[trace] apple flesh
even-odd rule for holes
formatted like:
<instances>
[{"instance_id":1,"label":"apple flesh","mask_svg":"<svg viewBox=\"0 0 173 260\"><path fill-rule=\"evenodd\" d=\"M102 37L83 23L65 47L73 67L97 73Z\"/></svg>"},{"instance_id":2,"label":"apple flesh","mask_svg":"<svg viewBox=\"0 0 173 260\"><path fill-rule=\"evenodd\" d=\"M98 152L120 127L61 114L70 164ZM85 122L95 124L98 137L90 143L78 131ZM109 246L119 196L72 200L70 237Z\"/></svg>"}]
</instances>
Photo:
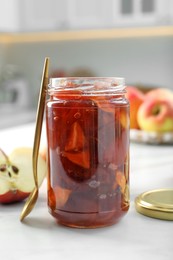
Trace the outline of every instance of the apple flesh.
<instances>
[{"instance_id":1,"label":"apple flesh","mask_svg":"<svg viewBox=\"0 0 173 260\"><path fill-rule=\"evenodd\" d=\"M47 160L47 145L45 145L47 144L43 145L40 149L39 153L46 162Z\"/></svg>"},{"instance_id":2,"label":"apple flesh","mask_svg":"<svg viewBox=\"0 0 173 260\"><path fill-rule=\"evenodd\" d=\"M129 101L130 105L130 128L133 129L138 129L139 127L138 121L137 118L137 113L140 106L143 102L145 99L145 94L136 87L131 86L127 86L126 88L127 94L126 92L126 97Z\"/></svg>"},{"instance_id":3,"label":"apple flesh","mask_svg":"<svg viewBox=\"0 0 173 260\"><path fill-rule=\"evenodd\" d=\"M9 157L0 149L0 203L10 203L25 200L23 199L27 198L34 188L35 184L33 175L32 164L32 148L26 147L20 147L22 148L17 148L11 153ZM38 160L38 166L37 170L38 176L38 183L40 187L46 174L46 162L39 153Z\"/></svg>"},{"instance_id":4,"label":"apple flesh","mask_svg":"<svg viewBox=\"0 0 173 260\"><path fill-rule=\"evenodd\" d=\"M142 130L149 131L162 132L166 132L173 131L173 108L172 104L169 100L163 99L165 100L160 99L160 101L156 96L152 98L150 97L149 99L142 103L138 110L137 118L139 126Z\"/></svg>"}]
</instances>

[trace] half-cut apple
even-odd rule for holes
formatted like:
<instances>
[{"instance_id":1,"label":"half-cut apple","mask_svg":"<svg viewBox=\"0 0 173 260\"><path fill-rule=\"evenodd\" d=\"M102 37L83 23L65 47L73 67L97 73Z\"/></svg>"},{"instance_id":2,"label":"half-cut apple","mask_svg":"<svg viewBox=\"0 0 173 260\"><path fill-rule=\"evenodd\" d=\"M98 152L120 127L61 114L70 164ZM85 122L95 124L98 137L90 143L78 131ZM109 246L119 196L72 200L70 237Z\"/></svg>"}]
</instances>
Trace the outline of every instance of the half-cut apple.
<instances>
[{"instance_id":1,"label":"half-cut apple","mask_svg":"<svg viewBox=\"0 0 173 260\"><path fill-rule=\"evenodd\" d=\"M21 147L17 148L8 156L0 149L0 203L10 203L20 201L24 199L29 196L35 185L34 180L32 166L32 148L28 147ZM38 160L38 166L37 170L38 176L38 181L39 187L43 181L43 180L46 175L46 162L39 153Z\"/></svg>"}]
</instances>

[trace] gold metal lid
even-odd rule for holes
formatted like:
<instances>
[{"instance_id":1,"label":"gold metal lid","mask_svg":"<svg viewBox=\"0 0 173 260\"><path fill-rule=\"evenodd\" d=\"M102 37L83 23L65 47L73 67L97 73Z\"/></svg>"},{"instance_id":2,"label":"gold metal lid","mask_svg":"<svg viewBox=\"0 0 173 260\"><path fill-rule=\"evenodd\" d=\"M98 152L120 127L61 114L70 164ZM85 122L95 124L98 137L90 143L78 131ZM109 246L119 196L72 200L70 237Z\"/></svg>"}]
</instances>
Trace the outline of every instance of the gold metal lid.
<instances>
[{"instance_id":1,"label":"gold metal lid","mask_svg":"<svg viewBox=\"0 0 173 260\"><path fill-rule=\"evenodd\" d=\"M138 212L149 217L161 219L166 220L173 220L173 189L156 189L158 190L153 190L140 194L135 200L135 205L137 212Z\"/></svg>"}]
</instances>

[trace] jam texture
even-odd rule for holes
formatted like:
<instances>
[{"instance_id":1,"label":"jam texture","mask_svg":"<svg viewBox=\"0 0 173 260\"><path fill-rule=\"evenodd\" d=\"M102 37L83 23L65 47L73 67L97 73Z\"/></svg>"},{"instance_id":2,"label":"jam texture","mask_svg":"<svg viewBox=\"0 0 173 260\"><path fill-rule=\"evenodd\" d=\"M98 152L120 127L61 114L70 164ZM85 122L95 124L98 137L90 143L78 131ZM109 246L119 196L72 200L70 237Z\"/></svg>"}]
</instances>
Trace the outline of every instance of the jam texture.
<instances>
[{"instance_id":1,"label":"jam texture","mask_svg":"<svg viewBox=\"0 0 173 260\"><path fill-rule=\"evenodd\" d=\"M54 93L47 102L46 109L47 134L48 144L48 205L50 213L56 218L59 223L73 227L88 228L93 228L115 224L128 211L129 205L129 105L123 96L86 96L76 93L65 95Z\"/></svg>"}]
</instances>

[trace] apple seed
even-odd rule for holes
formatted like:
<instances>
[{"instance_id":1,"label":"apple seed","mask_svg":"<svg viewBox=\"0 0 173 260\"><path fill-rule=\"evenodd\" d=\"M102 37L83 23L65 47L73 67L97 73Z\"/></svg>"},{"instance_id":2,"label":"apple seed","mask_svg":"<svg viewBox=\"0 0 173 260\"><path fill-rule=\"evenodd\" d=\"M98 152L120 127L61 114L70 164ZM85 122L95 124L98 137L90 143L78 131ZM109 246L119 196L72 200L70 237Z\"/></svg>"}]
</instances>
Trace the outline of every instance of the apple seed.
<instances>
[{"instance_id":1,"label":"apple seed","mask_svg":"<svg viewBox=\"0 0 173 260\"><path fill-rule=\"evenodd\" d=\"M2 172L6 171L6 166L7 165L3 164L1 165L0 166L0 171Z\"/></svg>"},{"instance_id":2,"label":"apple seed","mask_svg":"<svg viewBox=\"0 0 173 260\"><path fill-rule=\"evenodd\" d=\"M12 176L10 171L8 171L8 175L11 179Z\"/></svg>"},{"instance_id":3,"label":"apple seed","mask_svg":"<svg viewBox=\"0 0 173 260\"><path fill-rule=\"evenodd\" d=\"M19 170L16 166L13 165L11 166L14 173L14 174L18 174Z\"/></svg>"}]
</instances>

